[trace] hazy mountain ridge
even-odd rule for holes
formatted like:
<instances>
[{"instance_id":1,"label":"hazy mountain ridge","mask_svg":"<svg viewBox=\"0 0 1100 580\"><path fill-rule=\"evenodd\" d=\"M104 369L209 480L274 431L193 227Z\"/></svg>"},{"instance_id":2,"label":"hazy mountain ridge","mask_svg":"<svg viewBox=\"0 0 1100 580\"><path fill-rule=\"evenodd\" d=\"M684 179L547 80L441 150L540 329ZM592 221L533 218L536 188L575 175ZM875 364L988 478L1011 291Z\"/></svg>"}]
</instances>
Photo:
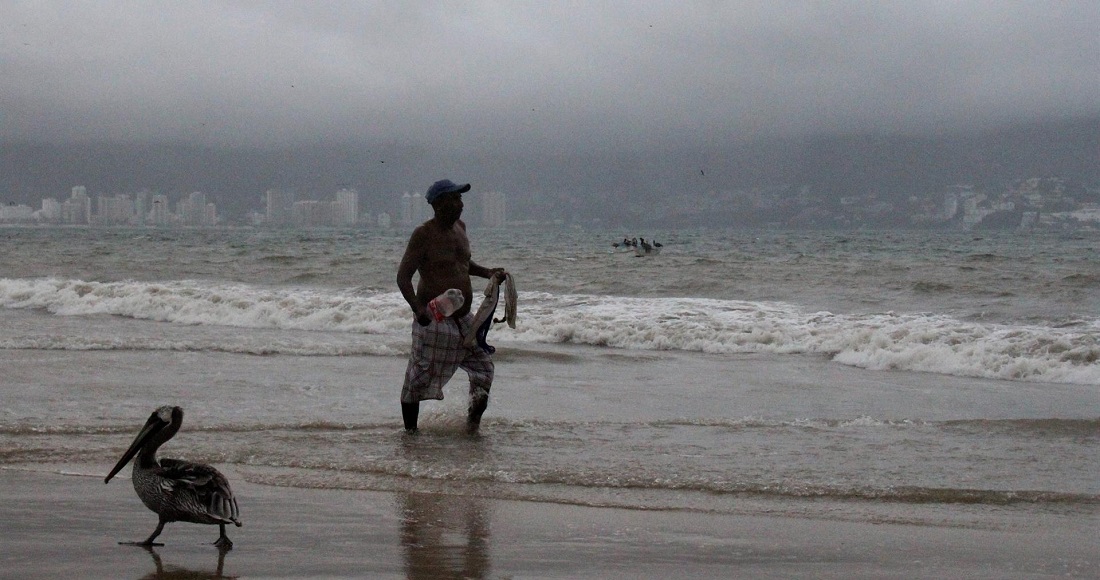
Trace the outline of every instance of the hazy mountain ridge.
<instances>
[{"instance_id":1,"label":"hazy mountain ridge","mask_svg":"<svg viewBox=\"0 0 1100 580\"><path fill-rule=\"evenodd\" d=\"M845 196L873 194L884 201L940 192L950 185L962 183L994 189L1021 178L1057 176L1092 188L1100 183L1100 117L1053 123L1016 126L983 132L922 136L857 134L798 138L773 138L662 151L577 151L548 156L457 154L408 146L325 143L289 149L227 149L175 143L6 144L0 152L0 201L38 206L42 197L66 198L73 185L85 185L90 195L110 195L148 189L172 195L202 190L218 204L220 213L233 219L262 206L261 198L266 189L294 189L300 199L328 199L340 187L358 188L367 211L392 211L401 192L423 190L430 182L443 176L474 182L476 189L508 192L510 219L586 221L597 217L606 223L659 222L702 199L733 191L783 188L785 196L803 195L822 208L837 207ZM708 226L757 219L746 207L708 215Z\"/></svg>"}]
</instances>

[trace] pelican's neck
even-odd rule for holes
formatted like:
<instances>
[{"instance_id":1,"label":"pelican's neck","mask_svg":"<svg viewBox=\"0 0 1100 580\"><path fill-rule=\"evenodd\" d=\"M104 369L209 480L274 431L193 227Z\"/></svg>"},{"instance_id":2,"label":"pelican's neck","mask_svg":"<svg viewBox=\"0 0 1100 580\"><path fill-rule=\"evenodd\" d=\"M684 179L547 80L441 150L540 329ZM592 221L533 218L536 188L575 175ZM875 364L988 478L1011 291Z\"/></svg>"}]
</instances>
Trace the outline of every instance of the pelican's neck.
<instances>
[{"instance_id":1,"label":"pelican's neck","mask_svg":"<svg viewBox=\"0 0 1100 580\"><path fill-rule=\"evenodd\" d=\"M135 458L135 469L139 468L147 469L159 466L156 454L160 446L172 438L178 431L180 427L179 423L174 420L165 427L152 436L148 440L142 447Z\"/></svg>"}]
</instances>

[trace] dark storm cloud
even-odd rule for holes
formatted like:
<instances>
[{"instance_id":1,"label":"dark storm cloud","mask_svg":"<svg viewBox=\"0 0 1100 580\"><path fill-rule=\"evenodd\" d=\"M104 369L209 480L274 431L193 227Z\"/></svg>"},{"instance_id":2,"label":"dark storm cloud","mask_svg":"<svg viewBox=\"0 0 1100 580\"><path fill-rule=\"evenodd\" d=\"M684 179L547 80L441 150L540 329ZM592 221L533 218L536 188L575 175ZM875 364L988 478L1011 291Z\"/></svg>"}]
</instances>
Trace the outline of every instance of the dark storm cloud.
<instances>
[{"instance_id":1,"label":"dark storm cloud","mask_svg":"<svg viewBox=\"0 0 1100 580\"><path fill-rule=\"evenodd\" d=\"M964 126L1100 115L1100 4L1093 2L874 2L670 2L666 3L510 2L6 2L0 5L0 136L4 141L161 140L240 145L303 145L356 140L414 146L430 142L468 150L660 149L685 143L729 142L758 136L811 134L836 131L937 132Z\"/></svg>"}]
</instances>

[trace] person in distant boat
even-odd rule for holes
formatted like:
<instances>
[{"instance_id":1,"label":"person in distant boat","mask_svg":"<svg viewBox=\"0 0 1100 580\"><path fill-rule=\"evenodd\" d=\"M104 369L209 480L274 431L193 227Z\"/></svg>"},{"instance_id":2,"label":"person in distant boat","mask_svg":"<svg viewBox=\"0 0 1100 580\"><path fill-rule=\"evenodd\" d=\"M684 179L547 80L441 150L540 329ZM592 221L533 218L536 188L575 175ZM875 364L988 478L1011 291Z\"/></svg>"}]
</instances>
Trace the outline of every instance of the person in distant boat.
<instances>
[{"instance_id":1,"label":"person in distant boat","mask_svg":"<svg viewBox=\"0 0 1100 580\"><path fill-rule=\"evenodd\" d=\"M478 346L464 347L463 340L466 335L477 330L471 328L472 276L487 278L506 275L504 268L486 268L473 261L465 224L460 218L463 208L462 194L470 190L470 184L457 184L445 179L436 182L428 188L425 199L434 209L434 216L416 228L412 233L398 268L397 279L398 288L413 312L412 347L400 399L405 430L410 433L416 432L420 400L444 399L442 389L459 367L469 374L470 392L467 425L468 432L476 432L487 405L495 369L490 354ZM465 301L455 312L439 321L435 320L429 310L428 302L452 288L460 289ZM413 276L419 272L419 281L414 290Z\"/></svg>"}]
</instances>

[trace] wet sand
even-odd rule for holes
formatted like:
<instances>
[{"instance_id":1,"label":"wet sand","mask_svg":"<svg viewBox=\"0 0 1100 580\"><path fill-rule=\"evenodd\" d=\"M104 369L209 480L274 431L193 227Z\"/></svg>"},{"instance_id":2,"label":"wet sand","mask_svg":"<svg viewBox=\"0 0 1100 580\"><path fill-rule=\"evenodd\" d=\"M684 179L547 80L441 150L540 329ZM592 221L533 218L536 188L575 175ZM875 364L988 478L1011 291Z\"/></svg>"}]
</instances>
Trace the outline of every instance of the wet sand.
<instances>
[{"instance_id":1,"label":"wet sand","mask_svg":"<svg viewBox=\"0 0 1100 580\"><path fill-rule=\"evenodd\" d=\"M8 468L0 469L0 509L2 578L196 578L219 577L262 578L780 578L962 578L1100 577L1100 543L1096 542L1097 518L1092 516L998 514L996 508L969 525L906 523L904 512L923 508L897 505L891 522L845 521L843 504L834 507L840 517L799 517L790 515L723 515L681 511L639 511L415 493L299 489L254 485L228 471L240 502L245 527L228 530L236 546L224 554L210 544L217 538L217 527L181 523L169 524L159 539L166 545L151 549L117 544L121 540L142 540L154 529L157 518L139 502L126 477L104 486L95 466L74 475Z\"/></svg>"}]
</instances>

